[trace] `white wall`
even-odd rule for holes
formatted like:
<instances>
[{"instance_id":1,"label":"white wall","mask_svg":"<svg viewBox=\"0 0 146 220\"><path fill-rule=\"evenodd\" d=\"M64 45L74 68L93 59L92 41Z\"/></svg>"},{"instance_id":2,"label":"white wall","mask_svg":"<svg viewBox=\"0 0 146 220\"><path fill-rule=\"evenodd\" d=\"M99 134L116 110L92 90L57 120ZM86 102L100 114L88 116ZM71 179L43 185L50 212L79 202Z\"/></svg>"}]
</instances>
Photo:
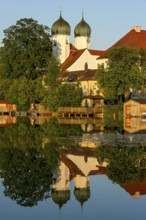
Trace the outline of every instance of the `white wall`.
<instances>
[{"instance_id":1,"label":"white wall","mask_svg":"<svg viewBox=\"0 0 146 220\"><path fill-rule=\"evenodd\" d=\"M95 56L91 55L89 51L88 50L87 48L83 53L78 59L75 63L74 63L66 70L71 71L85 70L85 63L89 64L88 65L88 69L97 69L97 65L96 60L98 56Z\"/></svg>"},{"instance_id":2,"label":"white wall","mask_svg":"<svg viewBox=\"0 0 146 220\"><path fill-rule=\"evenodd\" d=\"M56 42L56 46L53 46L53 55L57 58L58 58L60 63L62 63L66 60L70 53L70 36L66 35L54 35L53 38L53 43Z\"/></svg>"},{"instance_id":3,"label":"white wall","mask_svg":"<svg viewBox=\"0 0 146 220\"><path fill-rule=\"evenodd\" d=\"M80 37L75 37L75 47L78 49L83 49L88 48L89 50L90 46L90 38L88 37L82 36L78 36Z\"/></svg>"}]
</instances>

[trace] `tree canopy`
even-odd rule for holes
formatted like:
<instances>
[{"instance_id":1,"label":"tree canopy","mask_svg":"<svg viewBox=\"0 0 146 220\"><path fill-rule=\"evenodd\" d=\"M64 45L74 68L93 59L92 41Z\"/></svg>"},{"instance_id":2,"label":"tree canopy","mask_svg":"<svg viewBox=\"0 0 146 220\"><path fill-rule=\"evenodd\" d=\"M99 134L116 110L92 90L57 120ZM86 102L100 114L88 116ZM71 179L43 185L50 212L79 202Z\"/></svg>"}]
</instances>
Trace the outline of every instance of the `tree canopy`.
<instances>
[{"instance_id":1,"label":"tree canopy","mask_svg":"<svg viewBox=\"0 0 146 220\"><path fill-rule=\"evenodd\" d=\"M10 26L8 29L4 30L5 36L3 40L3 46L1 49L1 53L2 69L1 73L3 77L8 77L12 79L17 78L21 76L25 76L29 79L35 79L39 76L45 73L48 66L49 60L52 55L52 45L50 37L49 28L46 26L41 25L36 21L31 18L25 18L17 21L15 25Z\"/></svg>"},{"instance_id":2,"label":"tree canopy","mask_svg":"<svg viewBox=\"0 0 146 220\"><path fill-rule=\"evenodd\" d=\"M117 47L111 50L108 55L107 67L105 70L102 66L98 68L96 76L99 86L105 98L111 100L118 100L120 96L121 98L123 95L125 99L127 93L129 93L130 89L135 90L141 89L141 87L144 83L145 78L146 76L144 72L141 67L143 63L143 70L144 68L144 60L142 60L142 56L144 59L142 52L140 57L140 53L136 50L135 49L128 46L120 46L122 47Z\"/></svg>"}]
</instances>

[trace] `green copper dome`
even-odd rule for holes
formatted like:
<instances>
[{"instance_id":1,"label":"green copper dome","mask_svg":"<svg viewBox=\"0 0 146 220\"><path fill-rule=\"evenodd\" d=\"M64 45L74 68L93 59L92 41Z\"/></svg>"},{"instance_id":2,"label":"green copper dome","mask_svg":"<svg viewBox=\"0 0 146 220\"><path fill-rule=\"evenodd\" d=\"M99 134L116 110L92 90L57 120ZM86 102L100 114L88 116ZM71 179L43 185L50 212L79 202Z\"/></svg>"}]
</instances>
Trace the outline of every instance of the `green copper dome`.
<instances>
[{"instance_id":1,"label":"green copper dome","mask_svg":"<svg viewBox=\"0 0 146 220\"><path fill-rule=\"evenodd\" d=\"M54 23L51 28L51 31L52 35L58 35L56 34L63 35L70 35L71 29L71 28L68 22L65 21L62 17L61 12L60 15L59 19L55 22Z\"/></svg>"},{"instance_id":2,"label":"green copper dome","mask_svg":"<svg viewBox=\"0 0 146 220\"><path fill-rule=\"evenodd\" d=\"M57 204L59 204L57 205L61 208L70 198L70 190L52 190L51 194L52 196L53 201Z\"/></svg>"},{"instance_id":3,"label":"green copper dome","mask_svg":"<svg viewBox=\"0 0 146 220\"><path fill-rule=\"evenodd\" d=\"M91 33L91 28L90 27L85 21L83 17L83 15L81 21L77 24L74 30L74 33L75 37L80 36L85 36L90 37Z\"/></svg>"},{"instance_id":4,"label":"green copper dome","mask_svg":"<svg viewBox=\"0 0 146 220\"><path fill-rule=\"evenodd\" d=\"M75 188L74 192L75 198L79 201L82 206L84 203L85 202L90 198L90 188L88 187L86 188L79 189Z\"/></svg>"}]
</instances>

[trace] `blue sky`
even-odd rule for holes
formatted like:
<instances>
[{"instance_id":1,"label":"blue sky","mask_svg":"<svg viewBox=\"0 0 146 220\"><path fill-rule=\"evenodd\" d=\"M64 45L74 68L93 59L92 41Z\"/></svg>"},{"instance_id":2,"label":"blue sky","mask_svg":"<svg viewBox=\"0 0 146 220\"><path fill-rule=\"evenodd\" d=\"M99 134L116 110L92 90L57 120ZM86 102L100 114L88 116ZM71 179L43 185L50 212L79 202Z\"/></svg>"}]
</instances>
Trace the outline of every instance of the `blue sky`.
<instances>
[{"instance_id":1,"label":"blue sky","mask_svg":"<svg viewBox=\"0 0 146 220\"><path fill-rule=\"evenodd\" d=\"M40 24L46 25L51 28L53 22L59 18L60 9L62 11L62 15L65 20L71 25L71 43L75 44L74 43L74 29L76 25L80 22L82 15L82 10L84 13L84 17L86 21L91 27L91 49L96 49L103 50L109 47L118 40L129 31L132 27L137 25L146 30L146 0L0 0L0 44L4 36L3 31L12 25L16 24L16 21L22 18L32 18L38 21L39 25Z\"/></svg>"}]
</instances>

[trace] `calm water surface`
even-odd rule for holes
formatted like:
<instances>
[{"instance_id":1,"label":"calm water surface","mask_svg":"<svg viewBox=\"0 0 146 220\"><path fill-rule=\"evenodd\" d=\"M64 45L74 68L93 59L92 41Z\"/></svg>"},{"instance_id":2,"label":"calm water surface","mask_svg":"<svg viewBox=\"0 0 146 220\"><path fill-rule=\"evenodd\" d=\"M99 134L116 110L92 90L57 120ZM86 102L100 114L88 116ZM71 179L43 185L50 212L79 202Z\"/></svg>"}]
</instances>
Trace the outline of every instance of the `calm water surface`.
<instances>
[{"instance_id":1,"label":"calm water surface","mask_svg":"<svg viewBox=\"0 0 146 220\"><path fill-rule=\"evenodd\" d=\"M50 219L55 220L63 219L64 220L73 219L86 220L93 219L108 220L106 219L130 220L145 219L146 193L146 161L145 150L146 142L145 133L140 131L136 132L128 133L121 129L117 128L112 130L100 128L95 130L95 126L65 125L59 124L55 121L42 125L30 124L29 120L22 119L15 124L0 128L0 199L0 211L2 220L18 219L31 220L46 220Z\"/></svg>"}]
</instances>

